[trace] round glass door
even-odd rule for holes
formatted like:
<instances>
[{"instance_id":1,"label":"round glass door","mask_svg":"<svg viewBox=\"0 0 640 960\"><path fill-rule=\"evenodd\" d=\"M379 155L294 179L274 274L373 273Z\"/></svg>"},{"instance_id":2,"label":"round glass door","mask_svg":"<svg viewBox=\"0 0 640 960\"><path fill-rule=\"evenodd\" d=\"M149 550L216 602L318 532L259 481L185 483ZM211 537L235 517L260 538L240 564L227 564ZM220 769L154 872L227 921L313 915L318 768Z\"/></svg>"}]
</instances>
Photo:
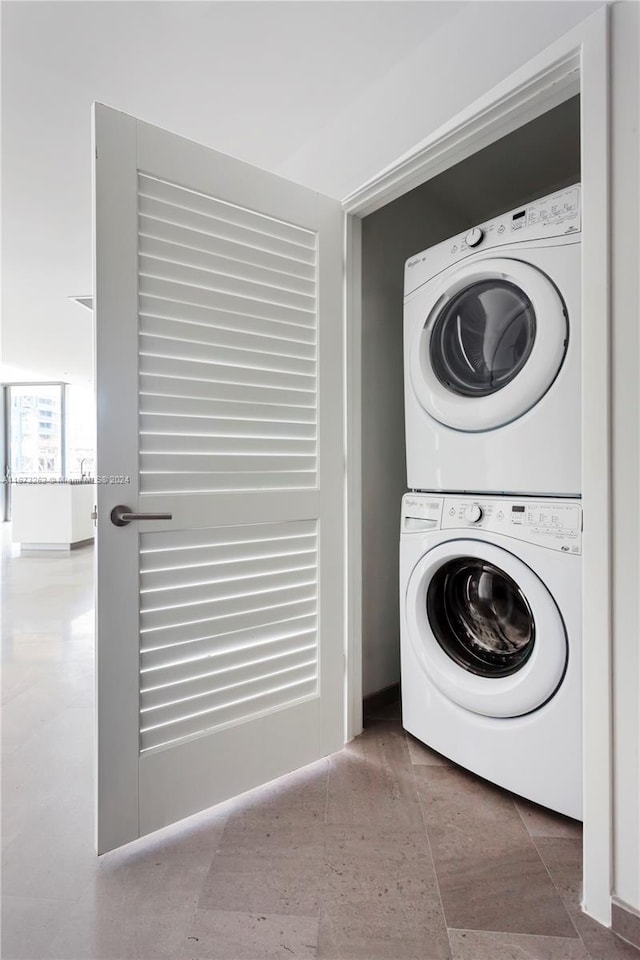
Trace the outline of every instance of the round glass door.
<instances>
[{"instance_id":1,"label":"round glass door","mask_svg":"<svg viewBox=\"0 0 640 960\"><path fill-rule=\"evenodd\" d=\"M489 717L518 717L534 711L550 699L561 684L567 666L568 648L564 623L553 597L546 586L528 565L505 549L481 540L455 539L434 546L418 560L407 581L404 611L407 636L426 678L447 699L472 712Z\"/></svg>"},{"instance_id":2,"label":"round glass door","mask_svg":"<svg viewBox=\"0 0 640 960\"><path fill-rule=\"evenodd\" d=\"M530 356L536 335L536 321L534 308L528 296L513 283L498 278L472 284L461 291L446 304L435 320L430 342L431 363L438 380L457 395L468 397L485 397L503 388L516 377Z\"/></svg>"},{"instance_id":3,"label":"round glass door","mask_svg":"<svg viewBox=\"0 0 640 960\"><path fill-rule=\"evenodd\" d=\"M466 432L484 431L508 424L529 411L551 387L562 366L568 343L568 319L563 301L556 287L546 275L530 264L517 260L487 258L476 262L459 264L444 273L417 296L421 317L414 329L409 349L410 382L420 405L433 419L451 428Z\"/></svg>"},{"instance_id":4,"label":"round glass door","mask_svg":"<svg viewBox=\"0 0 640 960\"><path fill-rule=\"evenodd\" d=\"M466 670L483 677L506 677L521 669L533 651L535 640L535 625L531 609L522 591L511 577L495 565L474 557L462 557L445 563L434 576L428 588L426 602L428 619L436 639L445 653Z\"/></svg>"}]
</instances>

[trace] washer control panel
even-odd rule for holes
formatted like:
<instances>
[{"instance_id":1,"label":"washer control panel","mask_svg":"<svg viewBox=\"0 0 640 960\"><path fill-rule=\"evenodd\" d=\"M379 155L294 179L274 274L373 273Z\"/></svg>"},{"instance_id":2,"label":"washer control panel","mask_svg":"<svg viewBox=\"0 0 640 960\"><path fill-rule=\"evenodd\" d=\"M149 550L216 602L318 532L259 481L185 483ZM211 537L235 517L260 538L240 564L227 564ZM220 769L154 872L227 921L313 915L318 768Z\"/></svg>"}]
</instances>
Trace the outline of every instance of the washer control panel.
<instances>
[{"instance_id":1,"label":"washer control panel","mask_svg":"<svg viewBox=\"0 0 640 960\"><path fill-rule=\"evenodd\" d=\"M582 508L579 500L525 497L517 498L502 497L495 498L464 496L449 496L416 493L404 495L402 509L402 531L406 533L439 529L448 530L483 530L575 555L581 555L582 537Z\"/></svg>"}]
</instances>

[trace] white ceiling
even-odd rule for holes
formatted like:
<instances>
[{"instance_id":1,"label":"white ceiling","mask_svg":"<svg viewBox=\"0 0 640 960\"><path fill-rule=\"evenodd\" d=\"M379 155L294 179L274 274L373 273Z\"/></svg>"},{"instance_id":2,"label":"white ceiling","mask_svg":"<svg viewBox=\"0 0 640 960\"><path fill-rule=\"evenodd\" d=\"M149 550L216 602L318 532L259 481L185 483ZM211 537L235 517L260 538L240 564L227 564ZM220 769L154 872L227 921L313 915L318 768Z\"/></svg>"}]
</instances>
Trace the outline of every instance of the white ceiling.
<instances>
[{"instance_id":1,"label":"white ceiling","mask_svg":"<svg viewBox=\"0 0 640 960\"><path fill-rule=\"evenodd\" d=\"M604 1L462 2L455 0L297 0L252 0L219 2L180 0L59 0L3 0L2 5L2 76L3 314L1 378L89 381L92 367L91 314L72 299L91 292L90 107L95 99L338 198L345 196L598 7Z\"/></svg>"},{"instance_id":2,"label":"white ceiling","mask_svg":"<svg viewBox=\"0 0 640 960\"><path fill-rule=\"evenodd\" d=\"M3 251L3 356L9 377L86 380L91 376L91 315L68 297L88 294L91 289L90 236L90 106L95 99L273 171L318 134L347 104L396 65L465 4L445 2L152 2L3 2L2 19Z\"/></svg>"}]
</instances>

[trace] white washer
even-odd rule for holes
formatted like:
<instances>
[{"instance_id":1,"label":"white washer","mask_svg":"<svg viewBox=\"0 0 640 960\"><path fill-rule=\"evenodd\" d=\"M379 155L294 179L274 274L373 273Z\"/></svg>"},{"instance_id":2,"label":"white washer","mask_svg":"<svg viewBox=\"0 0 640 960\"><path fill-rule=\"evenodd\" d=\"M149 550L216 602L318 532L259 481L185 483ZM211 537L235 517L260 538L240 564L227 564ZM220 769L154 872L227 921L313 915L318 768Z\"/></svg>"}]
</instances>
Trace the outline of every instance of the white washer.
<instances>
[{"instance_id":1,"label":"white washer","mask_svg":"<svg viewBox=\"0 0 640 960\"><path fill-rule=\"evenodd\" d=\"M415 737L460 765L524 797L576 819L582 818L581 654L581 562L582 512L579 500L535 498L475 498L419 493L403 497L400 551L401 659L403 727Z\"/></svg>"},{"instance_id":2,"label":"white washer","mask_svg":"<svg viewBox=\"0 0 640 960\"><path fill-rule=\"evenodd\" d=\"M576 185L483 224L409 259L405 267L404 337L406 435L408 485L411 489L575 496L581 493L581 457L580 186Z\"/></svg>"}]
</instances>

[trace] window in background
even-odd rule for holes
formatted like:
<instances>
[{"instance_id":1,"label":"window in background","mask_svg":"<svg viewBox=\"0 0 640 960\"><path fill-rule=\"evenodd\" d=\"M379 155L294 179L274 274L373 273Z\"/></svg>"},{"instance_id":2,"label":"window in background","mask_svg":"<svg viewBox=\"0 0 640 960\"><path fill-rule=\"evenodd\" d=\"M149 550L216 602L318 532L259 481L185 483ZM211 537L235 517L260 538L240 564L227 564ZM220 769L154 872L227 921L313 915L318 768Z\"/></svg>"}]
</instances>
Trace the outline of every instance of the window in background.
<instances>
[{"instance_id":1,"label":"window in background","mask_svg":"<svg viewBox=\"0 0 640 960\"><path fill-rule=\"evenodd\" d=\"M64 384L28 384L10 386L8 407L9 431L9 466L12 477L27 477L34 476L61 477L64 469L63 436L64 398Z\"/></svg>"}]
</instances>

